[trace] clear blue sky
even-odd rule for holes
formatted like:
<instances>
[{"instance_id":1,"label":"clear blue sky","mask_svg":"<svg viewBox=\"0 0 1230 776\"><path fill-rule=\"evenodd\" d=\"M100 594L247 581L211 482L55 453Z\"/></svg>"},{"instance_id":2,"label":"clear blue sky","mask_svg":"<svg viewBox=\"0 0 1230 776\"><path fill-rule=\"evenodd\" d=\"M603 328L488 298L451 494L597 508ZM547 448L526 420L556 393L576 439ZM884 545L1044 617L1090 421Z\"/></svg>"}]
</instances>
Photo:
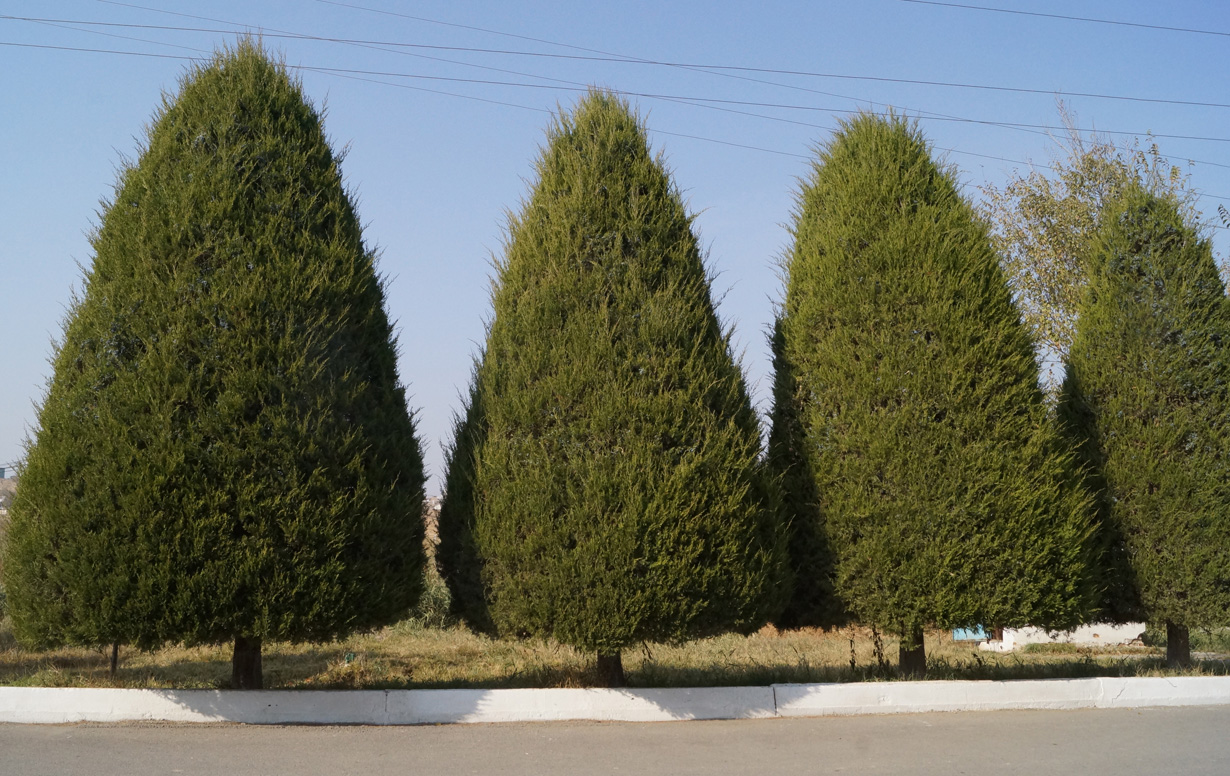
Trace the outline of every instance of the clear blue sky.
<instances>
[{"instance_id":1,"label":"clear blue sky","mask_svg":"<svg viewBox=\"0 0 1230 776\"><path fill-rule=\"evenodd\" d=\"M4 16L196 28L179 30L0 20L0 43L141 52L169 58L0 45L0 376L0 465L18 459L50 371L48 361L70 298L92 258L88 237L121 163L139 153L143 129L165 90L175 91L187 57L204 55L244 30L259 32L290 66L374 71L398 76L300 70L307 95L328 107L326 129L336 145L350 148L342 169L357 196L368 242L383 250L379 270L389 278L387 305L400 326L401 370L423 438L433 494L440 488L444 449L488 318L491 258L501 251L506 214L525 196L550 110L571 104L587 83L630 92L695 213L727 322L733 324L754 398L766 410L771 380L765 333L781 291L775 263L786 247L796 180L807 173L809 156L845 112L889 106L921 118L925 133L959 169L971 199L983 183L1001 184L1014 168L1049 162L1055 146L1044 131L951 120L1057 125L1056 96L1078 92L1211 103L1230 103L1225 73L1230 32L1230 4L1178 0L1167 3L968 0L979 5L1223 33L1219 35L1008 14L898 0L733 3L725 2L499 3L383 0L230 2L43 0L0 4ZM1070 96L1080 125L1106 131L1154 132L1162 153L1189 168L1206 217L1230 201L1230 108ZM842 78L537 56L530 53L760 68L862 78ZM1035 89L1037 93L898 83L868 77ZM414 45L390 46L303 39L302 35ZM1211 231L1223 257L1229 232ZM773 104L704 103L696 98Z\"/></svg>"}]
</instances>

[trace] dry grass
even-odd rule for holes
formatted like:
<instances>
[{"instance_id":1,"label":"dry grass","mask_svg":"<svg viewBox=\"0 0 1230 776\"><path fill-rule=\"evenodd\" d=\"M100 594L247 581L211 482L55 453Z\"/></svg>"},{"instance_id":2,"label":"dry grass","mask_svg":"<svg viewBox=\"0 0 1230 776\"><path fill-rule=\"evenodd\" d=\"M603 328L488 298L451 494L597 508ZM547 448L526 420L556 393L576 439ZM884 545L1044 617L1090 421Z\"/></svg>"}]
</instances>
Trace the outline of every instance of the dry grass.
<instances>
[{"instance_id":1,"label":"dry grass","mask_svg":"<svg viewBox=\"0 0 1230 776\"><path fill-rule=\"evenodd\" d=\"M270 644L265 648L264 671L267 688L436 688L577 687L595 684L591 657L566 646L542 641L504 642L477 636L461 628L432 628L410 622L323 645ZM896 640L884 638L878 659L874 636L864 629L779 631L768 628L749 636L730 635L679 645L647 645L624 652L624 663L632 686L762 685L779 682L835 682L895 679ZM229 684L230 646L188 648L171 646L152 653L123 649L117 676L108 676L108 654L102 650L70 649L40 652L24 651L14 640L7 621L0 621L0 685L168 688L219 688ZM1151 647L1096 649L1056 645L1003 655L980 653L970 642L953 643L947 634L933 633L927 639L930 679L1009 679L1102 676L1170 675L1159 649ZM1230 663L1223 659L1205 659L1187 673L1228 674Z\"/></svg>"}]
</instances>

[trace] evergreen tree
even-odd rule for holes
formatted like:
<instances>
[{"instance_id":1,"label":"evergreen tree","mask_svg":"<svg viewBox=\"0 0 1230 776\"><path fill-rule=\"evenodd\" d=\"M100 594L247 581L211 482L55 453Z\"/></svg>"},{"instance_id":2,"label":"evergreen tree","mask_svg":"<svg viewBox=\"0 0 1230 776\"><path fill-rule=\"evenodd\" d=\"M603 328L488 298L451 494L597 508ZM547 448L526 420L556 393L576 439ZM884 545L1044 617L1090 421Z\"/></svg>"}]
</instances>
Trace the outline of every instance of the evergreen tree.
<instances>
[{"instance_id":1,"label":"evergreen tree","mask_svg":"<svg viewBox=\"0 0 1230 776\"><path fill-rule=\"evenodd\" d=\"M1187 221L1177 200L1133 186L1110 208L1089 260L1089 286L1083 299L1060 402L1060 415L1077 441L1098 490L1102 546L1110 561L1105 612L1113 618L1143 617L1168 629L1168 660L1173 666L1190 662L1189 628L1230 626L1230 349L1230 311L1210 246Z\"/></svg>"},{"instance_id":2,"label":"evergreen tree","mask_svg":"<svg viewBox=\"0 0 1230 776\"><path fill-rule=\"evenodd\" d=\"M802 422L804 396L799 391L799 384L786 350L782 317L775 320L770 342L774 373L774 404L771 411L767 461L768 469L779 478L782 492L782 521L787 531L787 547L791 567L797 571L792 577L794 586L787 597L785 607L777 623L782 628L843 626L848 618L835 591L836 562L825 524L821 517L812 460Z\"/></svg>"},{"instance_id":3,"label":"evergreen tree","mask_svg":"<svg viewBox=\"0 0 1230 776\"><path fill-rule=\"evenodd\" d=\"M793 514L796 578L830 580L838 602L855 620L901 636L902 672L924 673L923 627L1074 625L1088 612L1091 508L1073 473L1072 461L1043 404L1031 339L1013 304L983 223L960 196L953 172L936 164L918 130L902 118L858 115L825 146L799 194L781 323L772 460L785 472ZM791 609L797 619L822 618L833 608L799 585Z\"/></svg>"},{"instance_id":4,"label":"evergreen tree","mask_svg":"<svg viewBox=\"0 0 1230 776\"><path fill-rule=\"evenodd\" d=\"M95 254L80 297L71 308L12 511L3 577L16 634L32 644L234 643L233 682L236 687L261 686L261 643L266 640L317 641L392 622L412 607L421 586L423 473L420 452L397 373L392 329L383 308L383 289L320 120L284 67L269 61L256 43L243 41L184 76L178 96L168 97L155 117L139 160L124 170L93 241Z\"/></svg>"},{"instance_id":5,"label":"evergreen tree","mask_svg":"<svg viewBox=\"0 0 1230 776\"><path fill-rule=\"evenodd\" d=\"M598 654L601 682L622 683L621 649L644 640L676 641L725 631L754 629L774 612L783 565L773 490L759 463L758 423L712 302L702 257L681 198L660 161L649 152L644 130L625 104L610 94L595 91L553 126L538 165L538 181L519 216L514 217L493 300L494 314L470 399L452 452L441 520L441 561L455 599L472 624L506 635L542 635Z\"/></svg>"}]
</instances>

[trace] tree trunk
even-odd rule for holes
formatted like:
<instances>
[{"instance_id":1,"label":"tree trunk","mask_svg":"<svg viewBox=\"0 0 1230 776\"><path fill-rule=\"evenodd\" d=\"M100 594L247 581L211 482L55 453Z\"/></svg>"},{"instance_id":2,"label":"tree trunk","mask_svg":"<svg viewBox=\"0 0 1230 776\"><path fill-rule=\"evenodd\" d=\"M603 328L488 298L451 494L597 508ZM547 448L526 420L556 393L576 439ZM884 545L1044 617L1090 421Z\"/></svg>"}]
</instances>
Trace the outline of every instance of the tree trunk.
<instances>
[{"instance_id":1,"label":"tree trunk","mask_svg":"<svg viewBox=\"0 0 1230 776\"><path fill-rule=\"evenodd\" d=\"M237 636L235 640L232 664L232 673L231 688L236 689L261 689L263 685L261 650L261 640L257 638L250 638Z\"/></svg>"},{"instance_id":2,"label":"tree trunk","mask_svg":"<svg viewBox=\"0 0 1230 776\"><path fill-rule=\"evenodd\" d=\"M1166 659L1168 667L1177 668L1183 668L1191 665L1190 634L1187 626L1167 621L1167 654Z\"/></svg>"},{"instance_id":3,"label":"tree trunk","mask_svg":"<svg viewBox=\"0 0 1230 776\"><path fill-rule=\"evenodd\" d=\"M114 678L116 674L118 666L119 644L118 642L113 642L112 645L110 660L110 677Z\"/></svg>"},{"instance_id":4,"label":"tree trunk","mask_svg":"<svg viewBox=\"0 0 1230 776\"><path fill-rule=\"evenodd\" d=\"M599 652L597 658L597 669L599 686L606 687L625 687L626 683L620 650L613 653L607 653Z\"/></svg>"},{"instance_id":5,"label":"tree trunk","mask_svg":"<svg viewBox=\"0 0 1230 776\"><path fill-rule=\"evenodd\" d=\"M926 676L926 663L924 639L921 627L915 627L912 632L902 635L899 648L899 672L904 677L916 678L920 679Z\"/></svg>"}]
</instances>

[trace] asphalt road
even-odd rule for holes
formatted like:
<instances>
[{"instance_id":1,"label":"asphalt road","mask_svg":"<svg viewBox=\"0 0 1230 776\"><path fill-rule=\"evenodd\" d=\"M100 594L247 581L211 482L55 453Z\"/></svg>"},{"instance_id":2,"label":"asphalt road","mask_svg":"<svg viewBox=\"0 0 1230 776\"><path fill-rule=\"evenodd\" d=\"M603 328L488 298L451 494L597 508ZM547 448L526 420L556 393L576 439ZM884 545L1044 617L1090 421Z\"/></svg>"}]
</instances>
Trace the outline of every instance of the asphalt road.
<instances>
[{"instance_id":1,"label":"asphalt road","mask_svg":"<svg viewBox=\"0 0 1230 776\"><path fill-rule=\"evenodd\" d=\"M948 713L861 717L672 723L550 723L381 728L375 727L271 727L224 725L155 725L151 724L36 726L0 725L0 774L7 776L200 775L293 774L297 776L407 774L879 774L1030 774L1185 774L1230 774L1230 706L1190 709Z\"/></svg>"}]
</instances>

